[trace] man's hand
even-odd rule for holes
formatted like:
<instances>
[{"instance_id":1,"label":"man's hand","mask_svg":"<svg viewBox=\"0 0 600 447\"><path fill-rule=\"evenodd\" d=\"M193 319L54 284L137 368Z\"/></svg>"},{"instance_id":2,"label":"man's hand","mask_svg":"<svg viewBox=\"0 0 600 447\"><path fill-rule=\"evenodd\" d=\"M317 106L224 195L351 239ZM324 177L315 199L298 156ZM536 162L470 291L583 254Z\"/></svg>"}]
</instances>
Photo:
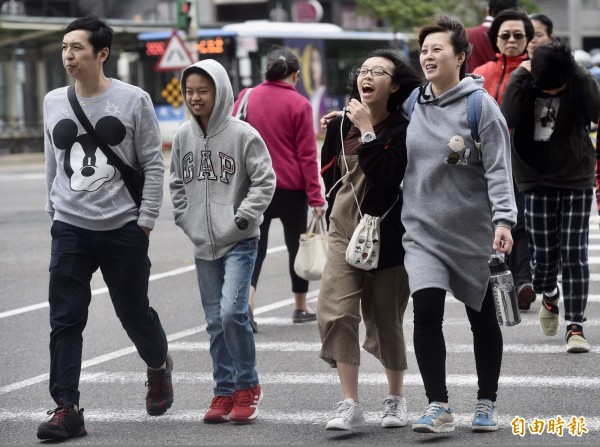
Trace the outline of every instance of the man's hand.
<instances>
[{"instance_id":1,"label":"man's hand","mask_svg":"<svg viewBox=\"0 0 600 447\"><path fill-rule=\"evenodd\" d=\"M152 230L153 229L144 226L140 226L140 227L144 232L149 239L150 233Z\"/></svg>"}]
</instances>

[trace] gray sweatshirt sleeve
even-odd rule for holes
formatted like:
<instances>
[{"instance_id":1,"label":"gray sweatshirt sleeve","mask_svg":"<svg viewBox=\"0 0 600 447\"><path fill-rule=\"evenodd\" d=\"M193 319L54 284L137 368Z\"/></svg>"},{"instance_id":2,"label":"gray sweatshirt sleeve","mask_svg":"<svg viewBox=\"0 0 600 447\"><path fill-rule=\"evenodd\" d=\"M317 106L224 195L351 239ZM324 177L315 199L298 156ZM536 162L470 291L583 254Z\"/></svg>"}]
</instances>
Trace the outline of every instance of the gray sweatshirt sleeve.
<instances>
[{"instance_id":1,"label":"gray sweatshirt sleeve","mask_svg":"<svg viewBox=\"0 0 600 447\"><path fill-rule=\"evenodd\" d=\"M177 225L187 206L187 198L183 182L181 160L180 147L178 133L178 131L173 138L171 154L170 169L170 178L169 180L170 192L173 205L173 212L175 222Z\"/></svg>"},{"instance_id":2,"label":"gray sweatshirt sleeve","mask_svg":"<svg viewBox=\"0 0 600 447\"><path fill-rule=\"evenodd\" d=\"M510 141L508 128L497 104L487 93L483 98L483 109L480 132L482 159L492 213L492 221L497 225L501 222L510 222L513 227L516 223L516 207L514 195L511 159L510 152Z\"/></svg>"},{"instance_id":3,"label":"gray sweatshirt sleeve","mask_svg":"<svg viewBox=\"0 0 600 447\"><path fill-rule=\"evenodd\" d=\"M51 191L54 180L56 176L57 169L57 165L50 134L46 126L47 120L47 104L44 100L44 108L43 112L44 116L44 153L45 165L46 187L47 198L46 199L45 210L49 215L51 220L53 220L55 210L54 209L54 205L51 199Z\"/></svg>"},{"instance_id":4,"label":"gray sweatshirt sleeve","mask_svg":"<svg viewBox=\"0 0 600 447\"><path fill-rule=\"evenodd\" d=\"M135 110L136 121L135 128L135 149L140 166L145 178L142 197L143 197L138 221L138 225L150 228L154 227L155 221L158 217L163 198L164 164L162 154L162 141L158 123L151 100L148 94L144 92Z\"/></svg>"},{"instance_id":5,"label":"gray sweatshirt sleeve","mask_svg":"<svg viewBox=\"0 0 600 447\"><path fill-rule=\"evenodd\" d=\"M247 196L241 203L235 215L244 218L250 222L259 222L264 212L270 203L274 193L276 185L276 177L273 169L270 155L264 142L257 131L253 131L248 134L245 143L245 149L246 157L245 159L246 167L250 181L250 186Z\"/></svg>"}]
</instances>

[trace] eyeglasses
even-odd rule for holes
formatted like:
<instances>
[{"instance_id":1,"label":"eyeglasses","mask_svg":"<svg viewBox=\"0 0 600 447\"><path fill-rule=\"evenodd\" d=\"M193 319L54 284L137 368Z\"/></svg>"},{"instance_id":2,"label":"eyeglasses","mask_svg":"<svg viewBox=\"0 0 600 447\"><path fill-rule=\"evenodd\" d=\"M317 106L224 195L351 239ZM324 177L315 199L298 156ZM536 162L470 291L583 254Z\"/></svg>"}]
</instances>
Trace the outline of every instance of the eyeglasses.
<instances>
[{"instance_id":1,"label":"eyeglasses","mask_svg":"<svg viewBox=\"0 0 600 447\"><path fill-rule=\"evenodd\" d=\"M382 75L387 75L393 78L391 74L380 68L376 68L370 69L363 67L359 67L361 68L356 68L354 71L355 75L360 76L365 76L370 72L372 76L377 77L384 76Z\"/></svg>"},{"instance_id":2,"label":"eyeglasses","mask_svg":"<svg viewBox=\"0 0 600 447\"><path fill-rule=\"evenodd\" d=\"M519 32L511 33L507 32L496 36L500 39L504 41L508 41L511 37L511 36L516 40L521 40L525 38L526 37L524 33Z\"/></svg>"}]
</instances>

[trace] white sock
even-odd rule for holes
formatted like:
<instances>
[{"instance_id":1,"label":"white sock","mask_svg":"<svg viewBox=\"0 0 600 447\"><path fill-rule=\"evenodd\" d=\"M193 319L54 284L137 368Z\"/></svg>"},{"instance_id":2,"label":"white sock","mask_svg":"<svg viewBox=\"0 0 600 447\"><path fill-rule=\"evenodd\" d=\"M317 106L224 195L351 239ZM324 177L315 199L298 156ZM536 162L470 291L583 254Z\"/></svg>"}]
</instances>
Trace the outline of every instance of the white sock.
<instances>
[{"instance_id":1,"label":"white sock","mask_svg":"<svg viewBox=\"0 0 600 447\"><path fill-rule=\"evenodd\" d=\"M163 369L166 369L166 361L158 368L153 368L149 367L149 369L156 371Z\"/></svg>"},{"instance_id":2,"label":"white sock","mask_svg":"<svg viewBox=\"0 0 600 447\"><path fill-rule=\"evenodd\" d=\"M544 292L544 293L547 297L551 298L555 297L558 293L559 292L558 287L555 287L553 291L549 292Z\"/></svg>"},{"instance_id":3,"label":"white sock","mask_svg":"<svg viewBox=\"0 0 600 447\"><path fill-rule=\"evenodd\" d=\"M566 321L567 326L569 326L573 324L580 325L583 329L583 322Z\"/></svg>"}]
</instances>

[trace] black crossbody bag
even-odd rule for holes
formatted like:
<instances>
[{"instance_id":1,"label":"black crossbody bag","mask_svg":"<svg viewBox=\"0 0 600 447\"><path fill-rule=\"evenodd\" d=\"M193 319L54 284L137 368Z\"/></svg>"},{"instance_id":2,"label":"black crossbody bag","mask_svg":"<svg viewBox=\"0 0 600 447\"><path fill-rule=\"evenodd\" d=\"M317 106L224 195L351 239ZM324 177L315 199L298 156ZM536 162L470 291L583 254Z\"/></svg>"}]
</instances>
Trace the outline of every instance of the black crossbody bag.
<instances>
[{"instance_id":1,"label":"black crossbody bag","mask_svg":"<svg viewBox=\"0 0 600 447\"><path fill-rule=\"evenodd\" d=\"M145 178L143 172L128 165L115 154L106 142L98 135L83 111L77 99L74 86L69 86L67 91L70 104L77 118L88 134L107 158L108 162L119 170L125 185L138 208L141 206L142 196L142 192Z\"/></svg>"}]
</instances>

